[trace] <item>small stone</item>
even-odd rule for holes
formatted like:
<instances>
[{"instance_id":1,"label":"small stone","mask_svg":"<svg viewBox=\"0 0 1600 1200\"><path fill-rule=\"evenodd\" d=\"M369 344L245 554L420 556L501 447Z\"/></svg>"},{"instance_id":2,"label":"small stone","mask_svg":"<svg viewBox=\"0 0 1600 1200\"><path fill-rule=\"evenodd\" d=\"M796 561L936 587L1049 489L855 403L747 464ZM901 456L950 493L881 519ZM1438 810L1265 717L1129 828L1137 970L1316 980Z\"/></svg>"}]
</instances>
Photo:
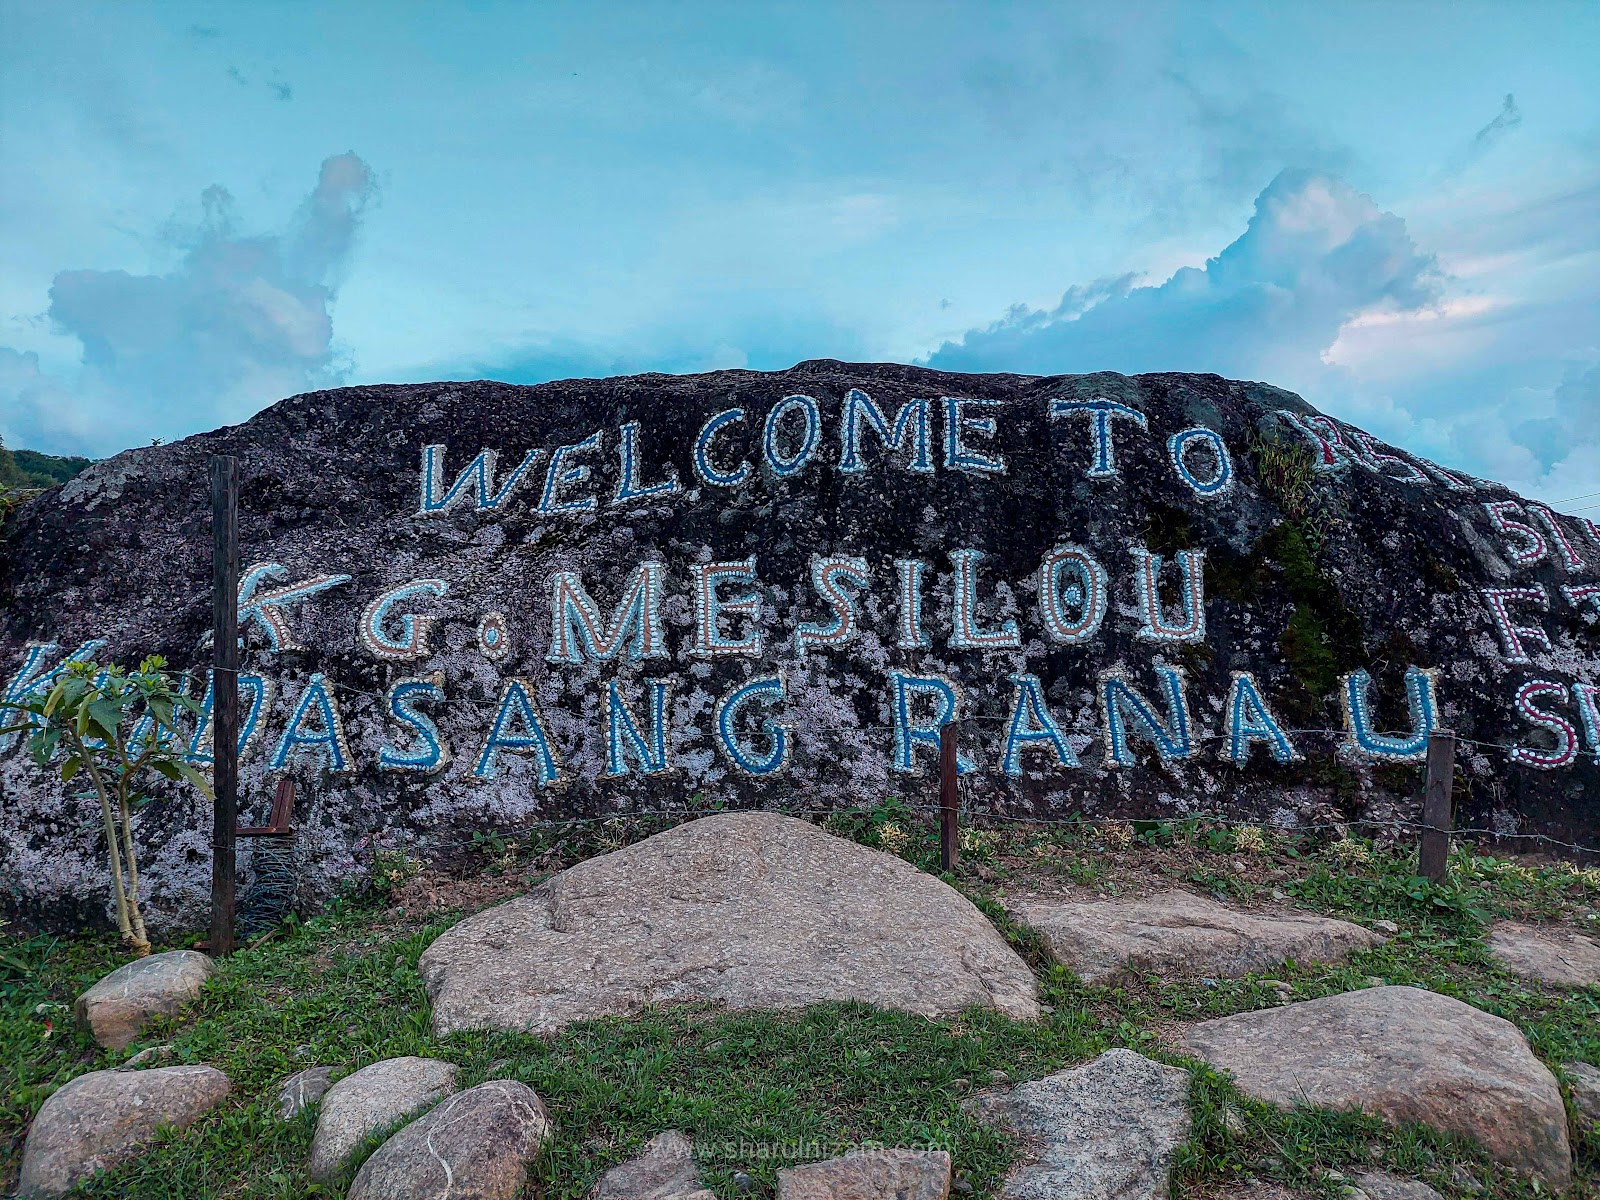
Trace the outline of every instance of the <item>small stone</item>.
<instances>
[{"instance_id":1,"label":"small stone","mask_svg":"<svg viewBox=\"0 0 1600 1200\"><path fill-rule=\"evenodd\" d=\"M678 1130L669 1130L651 1139L637 1156L603 1174L593 1190L590 1200L714 1200L714 1194L701 1187L693 1160L691 1139Z\"/></svg>"},{"instance_id":2,"label":"small stone","mask_svg":"<svg viewBox=\"0 0 1600 1200\"><path fill-rule=\"evenodd\" d=\"M128 1058L123 1065L124 1070L147 1066L161 1060L168 1058L174 1053L175 1047L170 1042L158 1045L144 1048Z\"/></svg>"},{"instance_id":3,"label":"small stone","mask_svg":"<svg viewBox=\"0 0 1600 1200\"><path fill-rule=\"evenodd\" d=\"M513 1200L526 1184L528 1167L554 1129L540 1097L520 1081L492 1080L443 1099L432 1110L395 1133L366 1160L348 1191L348 1200L482 1200Z\"/></svg>"},{"instance_id":4,"label":"small stone","mask_svg":"<svg viewBox=\"0 0 1600 1200\"><path fill-rule=\"evenodd\" d=\"M1561 1069L1569 1085L1580 1129L1591 1128L1600 1130L1600 1068L1581 1062L1570 1062L1562 1065Z\"/></svg>"},{"instance_id":5,"label":"small stone","mask_svg":"<svg viewBox=\"0 0 1600 1200\"><path fill-rule=\"evenodd\" d=\"M346 1161L366 1138L433 1104L454 1091L458 1069L454 1064L432 1059L407 1056L375 1062L334 1083L323 1096L311 1148L308 1172L312 1180L324 1184L334 1179Z\"/></svg>"},{"instance_id":6,"label":"small stone","mask_svg":"<svg viewBox=\"0 0 1600 1200\"><path fill-rule=\"evenodd\" d=\"M1443 1200L1437 1191L1422 1182L1384 1172L1368 1172L1355 1177L1355 1186L1370 1200Z\"/></svg>"},{"instance_id":7,"label":"small stone","mask_svg":"<svg viewBox=\"0 0 1600 1200\"><path fill-rule=\"evenodd\" d=\"M1007 1175L1000 1193L1001 1200L1102 1200L1110 1195L1122 1200L1153 1200L1167 1195L1173 1154L1189 1135L1191 1120L1188 1107L1189 1075L1185 1070L1156 1063L1128 1049L1113 1049L1087 1064L1018 1085L1012 1092L969 1107L975 1118L1009 1125L1026 1142L1022 1159Z\"/></svg>"},{"instance_id":8,"label":"small stone","mask_svg":"<svg viewBox=\"0 0 1600 1200\"><path fill-rule=\"evenodd\" d=\"M1600 985L1600 940L1560 927L1540 926L1502 921L1492 925L1486 940L1491 956L1504 968L1525 978L1558 986L1585 987Z\"/></svg>"},{"instance_id":9,"label":"small stone","mask_svg":"<svg viewBox=\"0 0 1600 1200\"><path fill-rule=\"evenodd\" d=\"M316 1066L297 1072L284 1081L279 1090L278 1119L288 1121L313 1104L319 1101L331 1086L332 1066Z\"/></svg>"},{"instance_id":10,"label":"small stone","mask_svg":"<svg viewBox=\"0 0 1600 1200\"><path fill-rule=\"evenodd\" d=\"M135 1157L141 1147L154 1139L160 1127L185 1128L227 1098L231 1087L227 1075L207 1065L183 1065L142 1070L101 1070L76 1077L53 1093L42 1105L27 1134L18 1183L18 1196L58 1197L99 1171L109 1169Z\"/></svg>"},{"instance_id":11,"label":"small stone","mask_svg":"<svg viewBox=\"0 0 1600 1200\"><path fill-rule=\"evenodd\" d=\"M824 1161L777 1171L777 1200L946 1200L951 1186L951 1159L947 1152L892 1148L860 1151Z\"/></svg>"},{"instance_id":12,"label":"small stone","mask_svg":"<svg viewBox=\"0 0 1600 1200\"><path fill-rule=\"evenodd\" d=\"M78 997L74 1008L78 1021L87 1024L97 1042L110 1050L121 1051L134 1041L145 1024L156 1016L175 1016L198 995L214 964L207 955L189 949L146 956L117 968Z\"/></svg>"}]
</instances>

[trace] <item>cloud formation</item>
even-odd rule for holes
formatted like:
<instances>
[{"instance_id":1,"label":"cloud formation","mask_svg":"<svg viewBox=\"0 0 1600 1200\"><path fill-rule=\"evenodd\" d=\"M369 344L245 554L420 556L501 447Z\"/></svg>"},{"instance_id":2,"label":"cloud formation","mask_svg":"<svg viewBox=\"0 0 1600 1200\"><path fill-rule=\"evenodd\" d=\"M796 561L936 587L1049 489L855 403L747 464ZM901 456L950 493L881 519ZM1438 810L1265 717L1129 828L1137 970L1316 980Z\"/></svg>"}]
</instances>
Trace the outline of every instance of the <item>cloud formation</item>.
<instances>
[{"instance_id":1,"label":"cloud formation","mask_svg":"<svg viewBox=\"0 0 1600 1200\"><path fill-rule=\"evenodd\" d=\"M1260 194L1245 232L1202 268L1185 267L1159 285L1136 286L1131 275L1070 287L1053 309L1012 308L1001 320L941 346L925 361L941 369L1032 373L1202 371L1274 383L1396 442L1537 495L1561 498L1591 489L1600 469L1600 353L1581 293L1537 298L1484 292L1484 275L1468 281L1450 275L1416 243L1405 222L1332 175L1298 169L1280 173ZM1566 245L1549 250L1549 222L1511 236L1516 248L1499 247L1497 256L1569 259ZM1515 124L1515 105L1508 96L1498 129ZM1498 134L1493 122L1476 139L1486 147ZM1584 189L1561 199L1567 209L1590 192ZM1573 234L1586 253L1592 245L1592 233Z\"/></svg>"},{"instance_id":2,"label":"cloud formation","mask_svg":"<svg viewBox=\"0 0 1600 1200\"><path fill-rule=\"evenodd\" d=\"M0 432L10 444L109 452L158 434L170 435L237 419L283 396L339 383L346 372L334 345L331 310L364 214L377 193L373 172L356 154L348 153L325 159L316 185L281 232L250 235L239 232L230 193L218 184L204 191L201 222L182 236L183 259L168 275L136 275L120 270L68 270L57 273L50 291L49 317L57 329L80 340L83 366L75 379L56 379L40 372L38 357L0 347Z\"/></svg>"},{"instance_id":3,"label":"cloud formation","mask_svg":"<svg viewBox=\"0 0 1600 1200\"><path fill-rule=\"evenodd\" d=\"M1184 267L1159 286L1134 287L1132 275L1069 289L1054 310L1013 308L1002 320L938 347L927 364L949 370L1036 372L1046 374L1099 370L1140 371L1185 370L1306 384L1334 369L1321 356L1351 317L1375 307L1414 312L1438 301L1442 281L1432 257L1419 251L1401 220L1335 177L1317 171L1282 171L1259 195L1246 231L1202 268Z\"/></svg>"}]
</instances>

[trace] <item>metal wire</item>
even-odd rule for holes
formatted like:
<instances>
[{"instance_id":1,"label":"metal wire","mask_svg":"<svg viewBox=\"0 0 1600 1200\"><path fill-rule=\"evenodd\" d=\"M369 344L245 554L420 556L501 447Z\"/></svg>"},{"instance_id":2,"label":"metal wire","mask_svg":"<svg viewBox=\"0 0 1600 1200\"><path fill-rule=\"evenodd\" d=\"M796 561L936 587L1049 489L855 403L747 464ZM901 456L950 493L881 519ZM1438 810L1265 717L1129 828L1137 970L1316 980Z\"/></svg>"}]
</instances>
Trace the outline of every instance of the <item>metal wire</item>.
<instances>
[{"instance_id":1,"label":"metal wire","mask_svg":"<svg viewBox=\"0 0 1600 1200\"><path fill-rule=\"evenodd\" d=\"M296 838L292 833L263 835L249 839L252 845L251 859L252 875L251 884L237 905L236 924L239 935L247 938L275 927L288 915L293 906L298 889L298 877L296 867Z\"/></svg>"}]
</instances>

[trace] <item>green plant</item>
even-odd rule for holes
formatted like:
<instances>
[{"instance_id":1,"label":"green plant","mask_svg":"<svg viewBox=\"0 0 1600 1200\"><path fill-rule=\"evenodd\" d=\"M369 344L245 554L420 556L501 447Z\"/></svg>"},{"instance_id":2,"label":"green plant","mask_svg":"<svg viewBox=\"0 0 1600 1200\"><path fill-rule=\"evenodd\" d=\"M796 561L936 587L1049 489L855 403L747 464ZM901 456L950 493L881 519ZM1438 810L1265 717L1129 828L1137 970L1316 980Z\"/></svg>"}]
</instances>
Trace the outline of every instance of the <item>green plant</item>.
<instances>
[{"instance_id":1,"label":"green plant","mask_svg":"<svg viewBox=\"0 0 1600 1200\"><path fill-rule=\"evenodd\" d=\"M1309 450L1301 444L1258 437L1252 440L1250 448L1263 489L1276 500L1290 521L1298 523L1309 515L1313 501L1312 485L1315 478L1314 459Z\"/></svg>"},{"instance_id":2,"label":"green plant","mask_svg":"<svg viewBox=\"0 0 1600 1200\"><path fill-rule=\"evenodd\" d=\"M381 846L374 850L370 888L373 895L385 899L391 897L420 872L421 864L402 849L388 846Z\"/></svg>"},{"instance_id":3,"label":"green plant","mask_svg":"<svg viewBox=\"0 0 1600 1200\"><path fill-rule=\"evenodd\" d=\"M36 764L44 768L60 755L59 775L65 784L84 776L100 805L121 935L138 957L151 950L139 905L139 874L132 822L149 800L144 788L154 777L187 782L209 798L210 784L185 758L174 719L179 708L199 713L196 702L178 693L161 657L152 655L131 674L114 665L103 667L92 662L69 662L49 692L0 706L26 714L24 722L0 731L0 736L17 732L30 733L29 750Z\"/></svg>"}]
</instances>

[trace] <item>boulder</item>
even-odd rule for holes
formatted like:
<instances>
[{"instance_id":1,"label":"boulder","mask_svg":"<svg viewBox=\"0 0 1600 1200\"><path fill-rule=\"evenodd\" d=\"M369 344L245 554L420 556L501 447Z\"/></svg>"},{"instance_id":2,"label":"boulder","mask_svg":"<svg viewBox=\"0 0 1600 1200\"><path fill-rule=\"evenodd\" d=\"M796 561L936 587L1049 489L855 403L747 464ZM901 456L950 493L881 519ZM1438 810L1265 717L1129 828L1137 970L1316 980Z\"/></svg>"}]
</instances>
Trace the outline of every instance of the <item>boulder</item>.
<instances>
[{"instance_id":1,"label":"boulder","mask_svg":"<svg viewBox=\"0 0 1600 1200\"><path fill-rule=\"evenodd\" d=\"M1444 1200L1435 1189L1419 1181L1384 1172L1370 1172L1357 1175L1353 1181L1353 1190L1347 1200Z\"/></svg>"},{"instance_id":2,"label":"boulder","mask_svg":"<svg viewBox=\"0 0 1600 1200\"><path fill-rule=\"evenodd\" d=\"M372 1063L331 1085L323 1096L312 1143L308 1173L314 1181L326 1183L335 1178L350 1156L366 1138L431 1105L456 1089L457 1065L428 1058L407 1056Z\"/></svg>"},{"instance_id":3,"label":"boulder","mask_svg":"<svg viewBox=\"0 0 1600 1200\"><path fill-rule=\"evenodd\" d=\"M79 1076L55 1091L41 1107L27 1133L18 1183L18 1196L59 1196L98 1171L117 1166L135 1156L161 1127L185 1128L227 1098L231 1084L223 1072L204 1065L182 1065L142 1070L102 1070Z\"/></svg>"},{"instance_id":4,"label":"boulder","mask_svg":"<svg viewBox=\"0 0 1600 1200\"><path fill-rule=\"evenodd\" d=\"M1334 1109L1358 1109L1395 1124L1416 1122L1475 1138L1497 1161L1539 1177L1555 1188L1565 1187L1572 1169L1565 1112L1555 1080L1514 1025L1457 1000L1413 987L1385 986L1215 1019L1195 1025L1183 1039L1188 1049L1217 1068L1230 1072L1246 1095L1285 1107L1303 1104Z\"/></svg>"},{"instance_id":5,"label":"boulder","mask_svg":"<svg viewBox=\"0 0 1600 1200\"><path fill-rule=\"evenodd\" d=\"M334 1068L330 1066L314 1066L291 1075L280 1085L278 1115L280 1120L290 1120L311 1105L319 1101L329 1089Z\"/></svg>"},{"instance_id":6,"label":"boulder","mask_svg":"<svg viewBox=\"0 0 1600 1200\"><path fill-rule=\"evenodd\" d=\"M692 1141L680 1131L670 1130L655 1136L637 1156L605 1172L592 1191L590 1200L714 1200L714 1193L701 1187L692 1154Z\"/></svg>"},{"instance_id":7,"label":"boulder","mask_svg":"<svg viewBox=\"0 0 1600 1200\"><path fill-rule=\"evenodd\" d=\"M1492 926L1486 940L1491 956L1505 969L1528 979L1564 987L1586 987L1600 985L1600 941L1565 928L1500 921Z\"/></svg>"},{"instance_id":8,"label":"boulder","mask_svg":"<svg viewBox=\"0 0 1600 1200\"><path fill-rule=\"evenodd\" d=\"M88 1025L97 1042L109 1049L120 1051L128 1046L152 1017L174 1016L199 993L214 964L207 955L191 950L179 950L142 957L114 970L78 997L74 1008L79 1021Z\"/></svg>"},{"instance_id":9,"label":"boulder","mask_svg":"<svg viewBox=\"0 0 1600 1200\"><path fill-rule=\"evenodd\" d=\"M465 1029L496 1028L548 1032L585 1018L635 1011L648 1004L709 1000L736 1009L790 1009L821 1002L856 1000L936 1018L984 1005L1017 1019L1035 1019L1039 1011L1032 973L981 913L954 889L896 857L830 835L806 822L771 813L729 813L699 819L561 872L530 894L469 917L441 935L422 956L420 968L434 1007L434 1029L441 1035Z\"/></svg>"},{"instance_id":10,"label":"boulder","mask_svg":"<svg viewBox=\"0 0 1600 1200\"><path fill-rule=\"evenodd\" d=\"M952 1177L951 1158L947 1152L894 1148L862 1150L824 1161L780 1170L777 1175L777 1200L947 1200Z\"/></svg>"},{"instance_id":11,"label":"boulder","mask_svg":"<svg viewBox=\"0 0 1600 1200\"><path fill-rule=\"evenodd\" d=\"M1001 1200L1148 1200L1166 1197L1173 1155L1190 1134L1189 1073L1120 1048L1111 1050L1085 1065L1020 1084L1009 1092L974 1097L972 1107L981 1118L1007 1125L1025 1141L1022 1159L1007 1175L1000 1193Z\"/></svg>"},{"instance_id":12,"label":"boulder","mask_svg":"<svg viewBox=\"0 0 1600 1200\"><path fill-rule=\"evenodd\" d=\"M1561 1069L1567 1080L1580 1129L1600 1129L1600 1068L1581 1062L1564 1063Z\"/></svg>"},{"instance_id":13,"label":"boulder","mask_svg":"<svg viewBox=\"0 0 1600 1200\"><path fill-rule=\"evenodd\" d=\"M348 1193L348 1200L510 1200L524 1188L528 1167L554 1128L539 1096L524 1084L509 1080L493 1080L455 1094L392 1136L363 1164Z\"/></svg>"},{"instance_id":14,"label":"boulder","mask_svg":"<svg viewBox=\"0 0 1600 1200\"><path fill-rule=\"evenodd\" d=\"M1461 738L1508 745L1530 736L1513 697L1535 676L1570 688L1593 677L1592 603L1571 588L1600 567L1600 537L1580 514L1553 514L1507 489L1413 457L1271 385L1196 373L963 374L904 365L812 360L789 369L562 380L534 387L450 381L323 390L283 400L245 422L166 444L128 449L14 509L0 556L0 693L28 696L74 652L127 664L157 652L205 686L211 591L207 462L220 453L241 459L243 796L267 797L280 774L317 781L316 817L297 831L297 899L309 905L338 891L375 829L407 829L406 854L450 859L475 832L512 834L532 821L692 808L817 809L930 802L944 707L977 722L963 739L968 804L1018 816L1162 819L1218 811L1239 822L1419 821L1411 772L1369 768L1421 755L1421 724L1445 712ZM11 739L0 738L0 894L28 920L71 929L105 910L97 808ZM1508 769L1492 755L1463 756L1460 827L1498 824L1587 845L1600 822L1600 758L1575 752L1554 770ZM210 880L205 812L187 805L138 826L153 929L203 925ZM426 712L430 733L378 717L383 687L404 677L430 680L439 693L406 692L405 711ZM1342 740L1291 732L1326 725L1347 702L1402 736L1376 743L1366 722Z\"/></svg>"},{"instance_id":15,"label":"boulder","mask_svg":"<svg viewBox=\"0 0 1600 1200\"><path fill-rule=\"evenodd\" d=\"M1303 913L1267 914L1246 912L1176 889L1149 897L1077 903L1065 903L1026 896L1006 901L1007 912L1044 935L1053 957L1088 984L1110 983L1127 976L1150 973L1164 977L1197 976L1236 978L1278 965L1290 958L1305 961L1337 961L1352 951L1379 945L1385 940L1374 931L1343 921Z\"/></svg>"}]
</instances>

